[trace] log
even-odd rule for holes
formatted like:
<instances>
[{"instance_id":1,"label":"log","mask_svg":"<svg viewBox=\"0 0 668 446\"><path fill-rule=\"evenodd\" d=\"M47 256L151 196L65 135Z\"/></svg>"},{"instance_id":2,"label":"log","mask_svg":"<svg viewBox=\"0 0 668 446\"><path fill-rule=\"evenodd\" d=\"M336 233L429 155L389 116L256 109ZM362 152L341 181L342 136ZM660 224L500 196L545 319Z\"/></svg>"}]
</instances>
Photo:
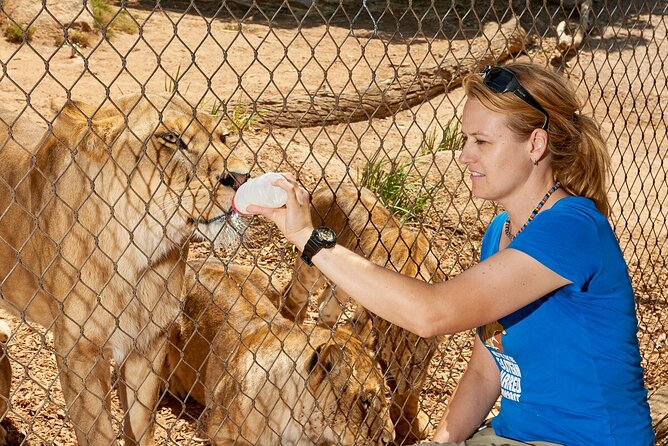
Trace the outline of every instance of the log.
<instances>
[{"instance_id":1,"label":"log","mask_svg":"<svg viewBox=\"0 0 668 446\"><path fill-rule=\"evenodd\" d=\"M526 32L514 18L502 25L490 23L485 26L482 34L471 42L470 51L466 57L447 56L440 65L431 64L419 67L417 72L400 72L393 78L369 85L367 88L352 92L347 91L337 95L331 92L319 91L314 94L291 95L287 98L281 97L258 98L255 109L260 110L262 119L271 125L282 127L306 127L348 123L390 116L401 110L409 108L459 85L468 73L480 71L487 65L499 63L524 50L529 42Z\"/></svg>"}]
</instances>

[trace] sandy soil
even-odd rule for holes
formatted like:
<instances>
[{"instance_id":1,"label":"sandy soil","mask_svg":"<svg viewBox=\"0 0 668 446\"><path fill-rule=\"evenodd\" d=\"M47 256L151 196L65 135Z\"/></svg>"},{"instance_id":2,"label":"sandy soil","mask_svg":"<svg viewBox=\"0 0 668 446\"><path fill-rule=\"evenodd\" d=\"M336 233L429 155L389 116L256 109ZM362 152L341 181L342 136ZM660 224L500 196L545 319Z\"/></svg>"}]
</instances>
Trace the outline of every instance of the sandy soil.
<instances>
[{"instance_id":1,"label":"sandy soil","mask_svg":"<svg viewBox=\"0 0 668 446\"><path fill-rule=\"evenodd\" d=\"M284 96L326 89L335 92L363 89L372 82L391 77L396 69L436 62L451 52L464 56L468 47L463 36L472 36L478 27L467 17L459 36L447 26L434 38L429 32L439 21L432 15L426 16L422 30L404 16L399 32L386 16L374 27L368 18L348 18L331 6L331 25L305 20L300 28L290 14L279 11L271 28L260 14L245 17L241 28L228 11L218 12L206 1L200 17L193 9L184 14L186 2L170 11L156 10L149 2L133 1L130 11L143 28L141 35L114 34L108 41L99 37L90 48L75 49L44 40L21 46L0 40L0 58L4 70L0 81L0 105L29 117L45 128L67 98L98 105L128 92L163 92L178 74L178 91L193 103L209 109L219 102L230 117L237 110L252 109L252 100L266 96ZM666 77L663 68L668 50L664 15L630 14L625 21L611 18L598 24L579 57L569 60L563 71L582 89L588 108L601 122L614 157L614 181L610 192L614 202L613 222L626 256L637 293L642 350L648 389L668 384L666 333L668 329L666 197L668 193L665 128ZM390 118L318 128L284 129L258 123L231 140L233 145L253 166L254 173L273 170L294 171L309 189L356 180L367 159L380 152L392 159L414 160L413 173L424 177L426 185L442 185L428 209L422 228L430 235L446 275L454 275L475 262L483 230L495 211L491 204L470 198L467 182L454 152L420 155L424 137L446 124L462 110L462 91L455 89ZM7 315L15 333L8 347L14 371L12 409L5 422L16 444L74 444L73 430L67 420L52 352L52 336L27 321ZM429 384L423 393L425 409L436 423L454 386L463 372L470 349L470 335L466 333L448 339L431 365ZM287 244L260 221L248 245L235 253L219 252L222 257L243 263L256 263L274 269L277 283L287 282L293 253ZM199 407L167 400L159 412L157 434L163 444L195 444L192 439ZM545 63L554 46L554 38L544 38L519 58ZM205 246L194 246L191 257L207 255ZM666 1L658 2L655 11L665 10Z\"/></svg>"}]
</instances>

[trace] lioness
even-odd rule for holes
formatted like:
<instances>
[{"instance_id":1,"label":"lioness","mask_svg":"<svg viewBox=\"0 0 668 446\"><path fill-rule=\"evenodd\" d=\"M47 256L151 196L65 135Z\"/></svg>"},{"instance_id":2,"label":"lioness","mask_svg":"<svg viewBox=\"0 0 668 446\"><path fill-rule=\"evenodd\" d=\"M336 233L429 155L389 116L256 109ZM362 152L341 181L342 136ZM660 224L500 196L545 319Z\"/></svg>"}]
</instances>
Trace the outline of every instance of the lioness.
<instances>
[{"instance_id":1,"label":"lioness","mask_svg":"<svg viewBox=\"0 0 668 446\"><path fill-rule=\"evenodd\" d=\"M124 411L125 444L153 444L153 415L157 397L159 367L163 362L167 328L177 317L188 242L194 235L209 239L237 237L229 210L235 187L247 179L249 168L225 147L223 125L209 115L196 113L185 101L168 95L123 97L98 108L77 102L68 102L43 137L31 125L3 114L0 129L0 290L5 306L53 331L55 350L67 410L80 444L97 446L117 443L110 415L110 360L114 359L119 369L119 392Z\"/></svg>"},{"instance_id":2,"label":"lioness","mask_svg":"<svg viewBox=\"0 0 668 446\"><path fill-rule=\"evenodd\" d=\"M269 298L277 298L277 292L262 271L236 265L225 265L216 260L192 262L186 274L184 310L171 334L167 358L167 377L171 391L182 397L191 396L205 406L206 436L216 445L308 445L321 444L370 445L387 444L393 440L394 433L385 397L386 387L380 370L372 361L369 351L348 331L338 330L334 332L320 327L299 327L281 316Z\"/></svg>"},{"instance_id":3,"label":"lioness","mask_svg":"<svg viewBox=\"0 0 668 446\"><path fill-rule=\"evenodd\" d=\"M438 267L438 261L431 251L429 242L423 233L402 227L371 191L365 188L359 189L349 185L342 185L333 192L328 188L319 189L312 196L312 218L315 226L328 226L339 234L338 243L357 252L377 264L423 280L443 281L443 276ZM419 396L426 379L429 362L437 348L440 338L424 339L372 315L361 307L357 307L355 319L357 324L362 323L371 317L378 337L377 356L389 377L389 383L392 389L391 412L398 438L407 444L423 439L426 435L427 416L420 410ZM316 267L309 267L297 257L294 269L292 282L281 303L281 310L284 315L301 322L305 316L310 294L315 293L324 285L325 289L318 297L320 308L320 321L330 327L336 322L342 310L338 302L347 302L350 297L340 290L335 292Z\"/></svg>"}]
</instances>

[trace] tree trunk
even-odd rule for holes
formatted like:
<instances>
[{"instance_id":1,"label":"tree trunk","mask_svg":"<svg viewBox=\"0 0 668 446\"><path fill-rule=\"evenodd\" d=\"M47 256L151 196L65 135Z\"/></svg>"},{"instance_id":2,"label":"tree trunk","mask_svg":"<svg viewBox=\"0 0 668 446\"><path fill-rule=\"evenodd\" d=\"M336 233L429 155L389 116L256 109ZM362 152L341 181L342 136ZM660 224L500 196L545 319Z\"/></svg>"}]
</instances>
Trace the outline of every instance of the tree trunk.
<instances>
[{"instance_id":1,"label":"tree trunk","mask_svg":"<svg viewBox=\"0 0 668 446\"><path fill-rule=\"evenodd\" d=\"M492 23L485 26L482 35L471 42L470 56L459 58L452 55L445 58L441 64L422 66L417 72L401 73L395 78L386 80L370 86L364 91L344 92L337 96L330 92L320 91L312 95L292 95L288 98L261 98L256 102L257 109L265 110L262 114L263 119L270 124L281 127L303 127L329 125L354 122L390 116L400 110L409 108L461 84L463 77L472 72L479 71L485 66L498 63L525 49L528 42L527 34L515 19L504 24Z\"/></svg>"}]
</instances>

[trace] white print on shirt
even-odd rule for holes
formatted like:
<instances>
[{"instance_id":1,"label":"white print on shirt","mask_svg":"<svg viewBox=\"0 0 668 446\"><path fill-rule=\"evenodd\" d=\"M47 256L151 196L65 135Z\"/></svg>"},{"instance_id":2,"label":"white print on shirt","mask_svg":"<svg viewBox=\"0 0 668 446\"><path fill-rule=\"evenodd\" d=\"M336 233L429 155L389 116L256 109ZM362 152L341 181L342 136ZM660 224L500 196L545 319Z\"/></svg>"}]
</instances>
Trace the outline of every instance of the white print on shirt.
<instances>
[{"instance_id":1,"label":"white print on shirt","mask_svg":"<svg viewBox=\"0 0 668 446\"><path fill-rule=\"evenodd\" d=\"M521 372L519 366L513 358L497 351L490 350L494 356L501 370L500 377L501 389L501 393L504 398L514 401L519 402L521 395Z\"/></svg>"}]
</instances>

